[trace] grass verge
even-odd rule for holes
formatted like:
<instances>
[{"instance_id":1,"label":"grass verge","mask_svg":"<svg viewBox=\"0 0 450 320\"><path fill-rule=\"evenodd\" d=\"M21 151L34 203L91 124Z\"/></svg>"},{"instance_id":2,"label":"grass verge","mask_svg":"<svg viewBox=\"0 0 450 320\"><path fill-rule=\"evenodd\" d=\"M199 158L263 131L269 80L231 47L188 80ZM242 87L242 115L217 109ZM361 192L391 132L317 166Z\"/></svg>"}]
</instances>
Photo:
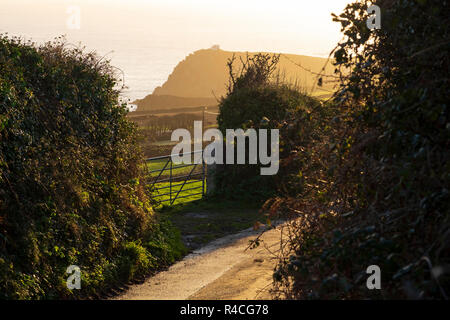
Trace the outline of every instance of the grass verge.
<instances>
[{"instance_id":1,"label":"grass verge","mask_svg":"<svg viewBox=\"0 0 450 320\"><path fill-rule=\"evenodd\" d=\"M238 201L224 200L216 198L204 198L204 199L172 206L163 206L158 210L160 214L172 222L174 226L180 230L181 237L186 247L190 250L194 250L216 239L244 230L253 226L255 222L262 219L262 217L258 210L260 207L258 203L251 204Z\"/></svg>"}]
</instances>

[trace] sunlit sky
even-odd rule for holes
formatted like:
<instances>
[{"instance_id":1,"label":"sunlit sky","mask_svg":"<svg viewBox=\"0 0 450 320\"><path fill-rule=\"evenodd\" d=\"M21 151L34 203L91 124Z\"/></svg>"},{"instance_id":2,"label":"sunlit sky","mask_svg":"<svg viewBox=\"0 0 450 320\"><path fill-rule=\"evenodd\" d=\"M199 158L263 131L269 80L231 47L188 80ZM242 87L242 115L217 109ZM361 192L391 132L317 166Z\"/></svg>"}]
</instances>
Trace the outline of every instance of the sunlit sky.
<instances>
[{"instance_id":1,"label":"sunlit sky","mask_svg":"<svg viewBox=\"0 0 450 320\"><path fill-rule=\"evenodd\" d=\"M28 29L30 37L41 29L54 28L55 33L71 33L69 29L64 31L68 14L66 10L69 5L77 5L81 7L82 28L93 32L107 29L114 25L113 31L119 26L125 31L147 30L149 35L154 33L177 34L200 44L202 38L213 38L225 48L230 50L257 51L268 49L285 52L324 55L329 52L340 38L339 24L331 22L331 12L339 13L349 1L345 0L1 0L0 13L0 32L17 33ZM180 41L177 36L174 41Z\"/></svg>"},{"instance_id":2,"label":"sunlit sky","mask_svg":"<svg viewBox=\"0 0 450 320\"><path fill-rule=\"evenodd\" d=\"M68 42L77 45L81 43L91 50L95 50L101 55L107 55L114 65L124 70L130 90L126 94L132 98L142 97L151 92L154 88L163 84L175 66L189 54L200 49L205 49L217 44L224 50L237 51L291 53L326 57L341 38L339 24L332 22L331 13L340 13L350 0L0 0L0 33L6 32L42 43L61 35L66 35ZM80 29L69 29L67 23L70 16L67 9L74 5L80 9Z\"/></svg>"}]
</instances>

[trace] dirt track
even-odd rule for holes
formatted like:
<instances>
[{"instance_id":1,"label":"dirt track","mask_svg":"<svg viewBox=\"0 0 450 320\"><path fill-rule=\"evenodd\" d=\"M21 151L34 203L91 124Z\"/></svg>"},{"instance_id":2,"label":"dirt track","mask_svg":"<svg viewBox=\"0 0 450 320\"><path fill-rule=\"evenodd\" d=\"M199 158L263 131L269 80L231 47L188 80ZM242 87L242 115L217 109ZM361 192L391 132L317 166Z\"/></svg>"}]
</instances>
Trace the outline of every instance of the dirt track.
<instances>
[{"instance_id":1,"label":"dirt track","mask_svg":"<svg viewBox=\"0 0 450 320\"><path fill-rule=\"evenodd\" d=\"M248 230L216 240L204 247L195 251L168 269L148 279L142 284L131 286L126 292L115 298L121 300L181 300L188 299L199 300L206 299L231 300L240 299L244 300L261 299L270 299L272 295L267 291L271 288L273 269L276 263L275 256L268 251L275 252L279 250L280 236L280 229L276 228L265 233L262 237L261 247L251 250L245 250L248 246L250 240L255 239L257 232Z\"/></svg>"}]
</instances>

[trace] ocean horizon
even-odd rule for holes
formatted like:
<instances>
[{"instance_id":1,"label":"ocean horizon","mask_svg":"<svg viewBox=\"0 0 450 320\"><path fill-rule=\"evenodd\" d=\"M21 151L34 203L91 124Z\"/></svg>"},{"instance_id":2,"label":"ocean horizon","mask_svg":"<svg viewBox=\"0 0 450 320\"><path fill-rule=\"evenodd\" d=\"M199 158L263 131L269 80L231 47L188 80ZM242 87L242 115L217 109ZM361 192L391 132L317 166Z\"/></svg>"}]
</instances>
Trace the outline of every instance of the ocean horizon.
<instances>
[{"instance_id":1,"label":"ocean horizon","mask_svg":"<svg viewBox=\"0 0 450 320\"><path fill-rule=\"evenodd\" d=\"M69 45L86 47L86 51L96 51L100 57L110 60L112 66L118 68L118 78L124 77L125 87L121 95L131 102L151 94L156 87L163 85L178 63L197 50L209 48L218 44L222 50L230 51L269 52L279 52L322 57L326 57L329 51L320 47L314 52L305 41L285 41L284 36L276 32L262 32L259 28L259 22L255 21L255 26L241 31L237 26L227 30L218 29L222 22L203 14L196 23L186 28L185 13L171 8L164 9L165 11L157 12L148 4L137 5L126 10L117 5L105 6L80 6L81 18L80 28L75 30L68 28L67 21L69 14L70 2L54 2L52 10L40 11L34 7L32 11L30 5L26 6L27 0L17 0L17 3L7 2L0 10L0 34L7 33L11 36L17 36L41 44L64 35ZM238 32L243 36L239 39L233 38ZM104 16L98 17L98 10L102 11ZM120 18L121 23L111 23ZM214 27L215 32L207 26ZM97 24L102 19L103 23Z\"/></svg>"}]
</instances>

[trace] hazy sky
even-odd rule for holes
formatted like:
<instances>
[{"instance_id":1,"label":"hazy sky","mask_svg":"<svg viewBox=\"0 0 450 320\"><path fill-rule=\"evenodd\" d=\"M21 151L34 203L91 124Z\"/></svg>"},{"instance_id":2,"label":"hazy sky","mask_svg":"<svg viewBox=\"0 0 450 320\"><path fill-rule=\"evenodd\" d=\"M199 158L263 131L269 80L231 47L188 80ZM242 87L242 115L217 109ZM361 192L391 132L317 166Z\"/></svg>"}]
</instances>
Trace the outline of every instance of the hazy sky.
<instances>
[{"instance_id":1,"label":"hazy sky","mask_svg":"<svg viewBox=\"0 0 450 320\"><path fill-rule=\"evenodd\" d=\"M67 41L73 45L83 44L89 50L94 50L111 60L112 64L123 71L128 89L123 94L131 99L142 98L164 83L176 65L192 52L218 44L224 50L237 51L289 53L319 56L327 56L341 38L340 25L331 21L331 13L340 13L349 0L137 0L0 0L0 32L21 36L39 43L51 40L57 36L66 35ZM71 14L68 9L75 6L80 13L80 29L68 28Z\"/></svg>"},{"instance_id":2,"label":"hazy sky","mask_svg":"<svg viewBox=\"0 0 450 320\"><path fill-rule=\"evenodd\" d=\"M110 31L121 36L130 32L143 33L150 37L163 35L175 44L189 42L198 45L219 43L225 49L231 50L254 51L267 50L309 54L326 55L340 38L339 24L331 22L331 12L339 13L349 1L345 0L135 0L1 0L0 13L0 32L21 33L26 36L33 37L40 36L44 30L52 35L67 34L77 39L77 32L81 34ZM76 32L67 29L66 24L68 17L67 8L73 4L81 8L81 29Z\"/></svg>"}]
</instances>

